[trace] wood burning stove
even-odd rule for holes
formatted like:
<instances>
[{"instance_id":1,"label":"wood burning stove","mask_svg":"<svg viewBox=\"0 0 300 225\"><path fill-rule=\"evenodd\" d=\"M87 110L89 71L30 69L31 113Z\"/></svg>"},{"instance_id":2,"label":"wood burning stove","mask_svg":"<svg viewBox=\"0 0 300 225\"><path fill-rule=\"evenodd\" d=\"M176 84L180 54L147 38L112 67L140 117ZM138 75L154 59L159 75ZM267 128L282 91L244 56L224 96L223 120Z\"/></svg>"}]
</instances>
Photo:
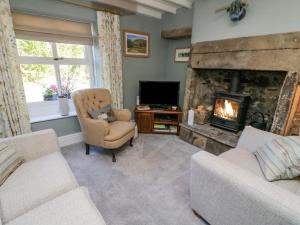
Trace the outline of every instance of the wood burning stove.
<instances>
[{"instance_id":1,"label":"wood burning stove","mask_svg":"<svg viewBox=\"0 0 300 225\"><path fill-rule=\"evenodd\" d=\"M246 117L250 96L234 93L216 92L214 98L213 112L210 119L211 125L226 129L232 131L237 132L245 127L245 123Z\"/></svg>"}]
</instances>

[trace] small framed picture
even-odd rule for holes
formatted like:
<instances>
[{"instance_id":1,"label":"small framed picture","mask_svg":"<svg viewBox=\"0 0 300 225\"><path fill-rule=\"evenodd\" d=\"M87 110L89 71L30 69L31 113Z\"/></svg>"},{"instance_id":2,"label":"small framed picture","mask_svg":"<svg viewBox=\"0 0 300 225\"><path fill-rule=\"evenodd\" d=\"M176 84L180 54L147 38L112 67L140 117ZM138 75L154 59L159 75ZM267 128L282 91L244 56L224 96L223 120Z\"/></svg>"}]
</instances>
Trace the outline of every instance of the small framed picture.
<instances>
[{"instance_id":1,"label":"small framed picture","mask_svg":"<svg viewBox=\"0 0 300 225\"><path fill-rule=\"evenodd\" d=\"M149 33L139 32L134 31L124 30L124 55L127 57L149 57L150 53L150 35Z\"/></svg>"},{"instance_id":2,"label":"small framed picture","mask_svg":"<svg viewBox=\"0 0 300 225\"><path fill-rule=\"evenodd\" d=\"M192 48L176 48L175 53L175 60L173 61L178 62L188 62L189 60L191 49Z\"/></svg>"}]
</instances>

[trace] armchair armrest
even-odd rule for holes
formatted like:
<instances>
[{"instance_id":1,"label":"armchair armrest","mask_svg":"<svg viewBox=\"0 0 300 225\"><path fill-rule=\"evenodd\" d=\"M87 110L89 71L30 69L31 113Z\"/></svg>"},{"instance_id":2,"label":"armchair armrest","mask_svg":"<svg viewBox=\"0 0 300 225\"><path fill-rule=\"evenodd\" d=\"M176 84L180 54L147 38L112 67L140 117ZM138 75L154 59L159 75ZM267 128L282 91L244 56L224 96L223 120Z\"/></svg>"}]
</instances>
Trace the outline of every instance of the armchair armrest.
<instances>
[{"instance_id":1,"label":"armchair armrest","mask_svg":"<svg viewBox=\"0 0 300 225\"><path fill-rule=\"evenodd\" d=\"M102 146L104 142L104 137L109 134L110 128L108 122L107 122L104 120L98 119L84 118L82 121L83 134L85 143L93 145Z\"/></svg>"},{"instance_id":2,"label":"armchair armrest","mask_svg":"<svg viewBox=\"0 0 300 225\"><path fill-rule=\"evenodd\" d=\"M132 115L131 114L130 110L126 109L113 109L113 112L116 117L118 121L130 121Z\"/></svg>"},{"instance_id":3,"label":"armchair armrest","mask_svg":"<svg viewBox=\"0 0 300 225\"><path fill-rule=\"evenodd\" d=\"M4 143L5 142L10 146L11 146L17 151L19 155L23 156L26 161L33 160L39 158L43 156L60 150L57 137L55 131L51 129L47 129L49 130L44 130L30 133L22 135L11 137L4 139Z\"/></svg>"},{"instance_id":4,"label":"armchair armrest","mask_svg":"<svg viewBox=\"0 0 300 225\"><path fill-rule=\"evenodd\" d=\"M191 198L191 207L210 223L216 225L242 224L245 225L282 225L280 224L291 225L300 224L300 197L265 180L221 158L206 152L202 151L192 156L190 184Z\"/></svg>"}]
</instances>

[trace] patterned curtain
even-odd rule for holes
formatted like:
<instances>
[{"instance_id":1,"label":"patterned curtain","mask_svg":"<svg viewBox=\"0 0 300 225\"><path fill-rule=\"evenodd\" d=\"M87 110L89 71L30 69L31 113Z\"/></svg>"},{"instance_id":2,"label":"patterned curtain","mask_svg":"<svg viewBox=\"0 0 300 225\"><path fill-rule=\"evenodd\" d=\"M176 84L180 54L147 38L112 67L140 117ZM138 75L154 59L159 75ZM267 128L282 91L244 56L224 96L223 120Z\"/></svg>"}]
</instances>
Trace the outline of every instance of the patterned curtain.
<instances>
[{"instance_id":1,"label":"patterned curtain","mask_svg":"<svg viewBox=\"0 0 300 225\"><path fill-rule=\"evenodd\" d=\"M0 0L0 115L0 137L14 136L25 133L30 132L30 124L29 119L22 81L22 79L20 75L19 66L17 62L17 51L12 19L9 2L8 0Z\"/></svg>"},{"instance_id":2,"label":"patterned curtain","mask_svg":"<svg viewBox=\"0 0 300 225\"><path fill-rule=\"evenodd\" d=\"M102 80L103 86L111 91L113 106L116 108L123 108L123 90L122 67L122 62L121 41L120 20L119 16L106 12L97 12L98 23L99 43L101 60Z\"/></svg>"}]
</instances>

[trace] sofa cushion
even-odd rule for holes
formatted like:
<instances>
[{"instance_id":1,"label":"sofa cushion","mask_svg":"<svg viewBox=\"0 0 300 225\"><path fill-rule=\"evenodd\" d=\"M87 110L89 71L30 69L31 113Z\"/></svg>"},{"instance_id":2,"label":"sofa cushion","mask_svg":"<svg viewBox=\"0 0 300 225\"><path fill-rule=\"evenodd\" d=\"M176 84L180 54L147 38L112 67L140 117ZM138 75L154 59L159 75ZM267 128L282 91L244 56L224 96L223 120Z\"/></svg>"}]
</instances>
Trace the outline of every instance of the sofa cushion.
<instances>
[{"instance_id":1,"label":"sofa cushion","mask_svg":"<svg viewBox=\"0 0 300 225\"><path fill-rule=\"evenodd\" d=\"M266 143L262 146L257 149L254 153L260 165L261 169L265 176L267 180L272 181L286 179L292 179L296 177L300 176L300 148L299 137L280 137Z\"/></svg>"},{"instance_id":2,"label":"sofa cushion","mask_svg":"<svg viewBox=\"0 0 300 225\"><path fill-rule=\"evenodd\" d=\"M4 224L31 209L36 207L43 203L48 201L78 186L76 181L67 163L60 152L55 152L35 160L29 161L21 165L4 183L0 188L0 193L1 213L2 221Z\"/></svg>"},{"instance_id":3,"label":"sofa cushion","mask_svg":"<svg viewBox=\"0 0 300 225\"><path fill-rule=\"evenodd\" d=\"M41 225L106 225L101 215L92 202L85 188L77 188L54 199L34 209L15 219L8 223L8 225L32 225L36 224Z\"/></svg>"},{"instance_id":4,"label":"sofa cushion","mask_svg":"<svg viewBox=\"0 0 300 225\"><path fill-rule=\"evenodd\" d=\"M108 135L104 137L104 140L107 141L115 141L121 138L131 131L135 129L135 127L134 123L126 121L117 121L110 123L110 131Z\"/></svg>"},{"instance_id":5,"label":"sofa cushion","mask_svg":"<svg viewBox=\"0 0 300 225\"><path fill-rule=\"evenodd\" d=\"M264 178L264 176L261 170L258 162L256 158L253 154L246 150L239 148L234 148L219 155L219 157L220 157L238 166L241 168L253 173L258 176ZM300 178L296 178L292 180L281 180L272 182L272 184L274 184L282 188L287 190L300 196Z\"/></svg>"}]
</instances>

